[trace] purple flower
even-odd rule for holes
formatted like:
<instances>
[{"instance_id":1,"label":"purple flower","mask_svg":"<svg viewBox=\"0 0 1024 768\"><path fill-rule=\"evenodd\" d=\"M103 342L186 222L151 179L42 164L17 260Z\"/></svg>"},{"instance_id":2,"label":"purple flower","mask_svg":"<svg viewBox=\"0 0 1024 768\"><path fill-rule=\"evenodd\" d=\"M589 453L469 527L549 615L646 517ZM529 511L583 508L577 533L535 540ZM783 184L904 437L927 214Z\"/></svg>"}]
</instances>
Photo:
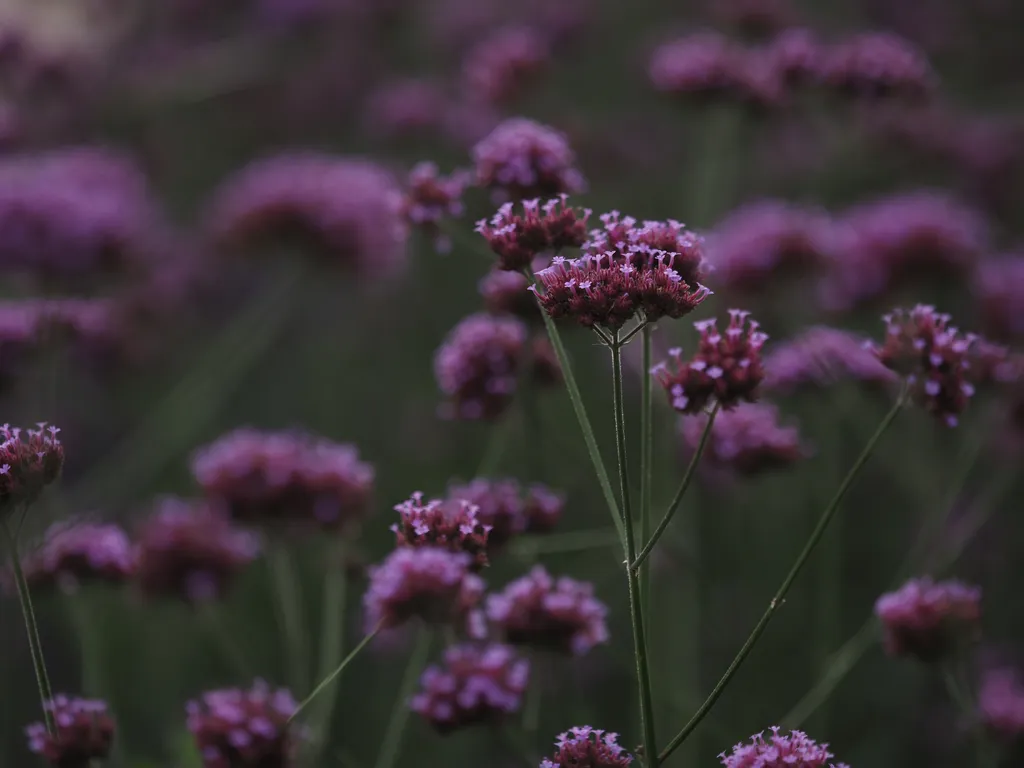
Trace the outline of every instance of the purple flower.
<instances>
[{"instance_id":1,"label":"purple flower","mask_svg":"<svg viewBox=\"0 0 1024 768\"><path fill-rule=\"evenodd\" d=\"M743 475L752 475L778 468L786 467L799 461L806 456L797 428L780 424L779 410L773 405L743 402L734 409L721 412L716 417L703 459L711 467L730 470ZM687 450L692 454L698 446L709 417L703 416L684 419L681 423L681 433Z\"/></svg>"},{"instance_id":2,"label":"purple flower","mask_svg":"<svg viewBox=\"0 0 1024 768\"><path fill-rule=\"evenodd\" d=\"M219 247L244 250L258 244L291 245L296 241L314 244L316 254L335 264L376 275L395 271L405 260L406 227L401 214L401 192L392 177L379 167L366 161L302 153L280 155L255 161L230 177L215 194L207 212L209 235Z\"/></svg>"},{"instance_id":3,"label":"purple flower","mask_svg":"<svg viewBox=\"0 0 1024 768\"><path fill-rule=\"evenodd\" d=\"M447 252L451 245L449 241L440 231L439 225L444 219L460 217L464 210L462 195L469 182L468 174L457 170L447 177L440 174L437 165L431 162L422 162L414 166L408 177L406 194L403 199L402 211L403 215L410 225L421 228L434 239L436 249L440 252Z\"/></svg>"},{"instance_id":4,"label":"purple flower","mask_svg":"<svg viewBox=\"0 0 1024 768\"><path fill-rule=\"evenodd\" d=\"M997 340L1008 341L1024 339L1024 255L1016 255L998 259L985 260L979 265L974 288L975 303L981 315L981 327L985 334Z\"/></svg>"},{"instance_id":5,"label":"purple flower","mask_svg":"<svg viewBox=\"0 0 1024 768\"><path fill-rule=\"evenodd\" d=\"M523 694L529 681L530 666L528 661L517 656L511 647L495 644L483 646L464 644L450 647L444 653L444 667L429 666L421 677L421 691L412 697L409 708L425 718L434 728L443 733L484 722L495 722L519 710Z\"/></svg>"},{"instance_id":6,"label":"purple flower","mask_svg":"<svg viewBox=\"0 0 1024 768\"><path fill-rule=\"evenodd\" d=\"M477 221L476 230L486 239L492 251L499 256L498 269L519 272L534 266L538 257L547 252L579 247L588 239L586 224L591 213L590 209L577 209L567 205L567 195L562 194L559 198L549 200L542 206L538 199L521 201L522 214L515 212L515 206L511 202L503 204L490 220Z\"/></svg>"},{"instance_id":7,"label":"purple flower","mask_svg":"<svg viewBox=\"0 0 1024 768\"><path fill-rule=\"evenodd\" d=\"M989 732L999 739L1006 741L1018 741L1024 734L1024 687L1015 671L1008 669L995 669L988 672L982 679L978 694L978 707L980 720Z\"/></svg>"},{"instance_id":8,"label":"purple flower","mask_svg":"<svg viewBox=\"0 0 1024 768\"><path fill-rule=\"evenodd\" d=\"M835 768L849 768L844 764L834 764L828 761L835 756L827 750L828 744L817 744L801 731L795 730L788 735L782 735L779 727L771 727L772 736L766 739L763 733L754 734L750 744L737 744L730 755L723 753L719 755L722 765L728 768L824 768L828 766Z\"/></svg>"},{"instance_id":9,"label":"purple flower","mask_svg":"<svg viewBox=\"0 0 1024 768\"><path fill-rule=\"evenodd\" d=\"M609 638L606 621L607 607L595 598L593 585L566 577L552 578L542 566L535 566L528 574L508 584L503 591L489 596L486 605L487 618L499 631L506 642L517 645L527 645L562 653L583 655L597 645L607 643Z\"/></svg>"},{"instance_id":10,"label":"purple flower","mask_svg":"<svg viewBox=\"0 0 1024 768\"><path fill-rule=\"evenodd\" d=\"M415 492L411 498L393 507L400 514L400 523L391 525L391 530L396 534L396 546L427 547L436 547L470 555L475 570L488 564L487 555L488 541L492 526L483 523L477 516L478 508L469 501L462 499L442 500L438 499L426 500L421 492Z\"/></svg>"},{"instance_id":11,"label":"purple flower","mask_svg":"<svg viewBox=\"0 0 1024 768\"><path fill-rule=\"evenodd\" d=\"M263 680L257 680L249 690L235 688L208 691L186 705L187 723L201 757L203 768L290 768L295 765L297 742L301 735L288 722L299 708L290 691L282 688L273 691Z\"/></svg>"},{"instance_id":12,"label":"purple flower","mask_svg":"<svg viewBox=\"0 0 1024 768\"><path fill-rule=\"evenodd\" d=\"M222 595L235 572L255 558L259 550L258 541L253 534L234 528L227 517L212 509L204 502L191 502L174 498L166 498L159 501L153 514L141 526L136 537L137 581L145 595L175 597L192 604L218 598Z\"/></svg>"},{"instance_id":13,"label":"purple flower","mask_svg":"<svg viewBox=\"0 0 1024 768\"><path fill-rule=\"evenodd\" d=\"M61 429L40 422L37 429L24 430L6 424L0 425L0 515L7 513L16 506L32 504L45 487L55 481L60 474L64 460L63 446L57 436Z\"/></svg>"},{"instance_id":14,"label":"purple flower","mask_svg":"<svg viewBox=\"0 0 1024 768\"><path fill-rule=\"evenodd\" d=\"M42 721L25 727L29 750L45 759L53 768L89 768L94 762L106 759L110 752L115 733L115 723L108 711L107 705L104 701L70 697L59 693L52 700L44 702L44 708L51 713L56 731L51 737Z\"/></svg>"},{"instance_id":15,"label":"purple flower","mask_svg":"<svg viewBox=\"0 0 1024 768\"><path fill-rule=\"evenodd\" d=\"M592 728L588 726L572 727L566 732L559 735L555 743L556 747L553 757L542 760L539 768L629 768L633 761L633 756L618 744L618 734Z\"/></svg>"},{"instance_id":16,"label":"purple flower","mask_svg":"<svg viewBox=\"0 0 1024 768\"><path fill-rule=\"evenodd\" d=\"M39 548L24 558L22 565L27 582L32 588L58 587L66 591L72 591L82 584L90 582L123 583L133 576L135 565L134 552L129 538L121 527L111 524L96 524L79 522L70 524L56 524L51 526Z\"/></svg>"},{"instance_id":17,"label":"purple flower","mask_svg":"<svg viewBox=\"0 0 1024 768\"><path fill-rule=\"evenodd\" d=\"M368 632L380 627L385 629L396 627L415 617L434 623L461 622L479 604L484 592L484 582L471 571L472 559L467 553L455 553L437 547L403 548L391 552L380 564L369 569L369 583L363 599Z\"/></svg>"},{"instance_id":18,"label":"purple flower","mask_svg":"<svg viewBox=\"0 0 1024 768\"><path fill-rule=\"evenodd\" d=\"M764 59L780 83L787 87L795 87L817 82L822 76L824 52L818 40L810 30L799 28L791 28L781 32L768 45L764 53Z\"/></svg>"},{"instance_id":19,"label":"purple flower","mask_svg":"<svg viewBox=\"0 0 1024 768\"><path fill-rule=\"evenodd\" d=\"M926 662L938 661L963 641L971 639L977 630L981 615L981 590L956 581L933 582L929 577L911 580L895 592L882 595L876 602L875 611L884 628L886 650L893 656L914 656Z\"/></svg>"},{"instance_id":20,"label":"purple flower","mask_svg":"<svg viewBox=\"0 0 1024 768\"><path fill-rule=\"evenodd\" d=\"M866 346L867 340L854 334L834 328L820 326L810 328L796 337L773 348L764 358L765 378L763 384L764 390L788 394L807 389L829 387L845 379L849 379L867 384L885 386L895 381L898 377L880 362L877 356Z\"/></svg>"},{"instance_id":21,"label":"purple flower","mask_svg":"<svg viewBox=\"0 0 1024 768\"><path fill-rule=\"evenodd\" d=\"M472 152L478 183L483 187L494 190L512 199L548 198L565 193L581 192L585 186L583 176L575 167L575 155L564 135L556 130L525 118L511 118L503 122L473 147Z\"/></svg>"},{"instance_id":22,"label":"purple flower","mask_svg":"<svg viewBox=\"0 0 1024 768\"><path fill-rule=\"evenodd\" d=\"M367 513L373 488L375 472L372 466L360 460L356 446L336 443L301 432L264 432L249 428L244 428L229 433L197 451L192 460L193 475L209 499L225 508L235 520L249 524L313 526L334 529L346 529L359 523Z\"/></svg>"},{"instance_id":23,"label":"purple flower","mask_svg":"<svg viewBox=\"0 0 1024 768\"><path fill-rule=\"evenodd\" d=\"M823 79L826 85L845 95L853 97L875 99L899 99L913 102L927 98L935 89L935 75L924 55L909 40L890 33L863 33L835 46L827 52L823 67Z\"/></svg>"},{"instance_id":24,"label":"purple flower","mask_svg":"<svg viewBox=\"0 0 1024 768\"><path fill-rule=\"evenodd\" d=\"M431 80L409 78L387 82L376 89L371 96L366 108L368 126L374 135L383 135L389 137L413 137L433 134L440 128L448 100L441 85Z\"/></svg>"},{"instance_id":25,"label":"purple flower","mask_svg":"<svg viewBox=\"0 0 1024 768\"><path fill-rule=\"evenodd\" d=\"M475 506L477 519L491 528L487 540L489 551L495 551L516 535L524 533L541 533L550 531L561 516L565 503L564 496L538 483L525 488L515 479L493 479L477 478L465 484L449 486L448 499L464 500Z\"/></svg>"},{"instance_id":26,"label":"purple flower","mask_svg":"<svg viewBox=\"0 0 1024 768\"><path fill-rule=\"evenodd\" d=\"M548 40L531 27L515 26L501 27L480 40L466 54L462 68L462 88L470 99L492 104L499 104L511 100L528 80L540 73L549 60L550 50Z\"/></svg>"}]
</instances>

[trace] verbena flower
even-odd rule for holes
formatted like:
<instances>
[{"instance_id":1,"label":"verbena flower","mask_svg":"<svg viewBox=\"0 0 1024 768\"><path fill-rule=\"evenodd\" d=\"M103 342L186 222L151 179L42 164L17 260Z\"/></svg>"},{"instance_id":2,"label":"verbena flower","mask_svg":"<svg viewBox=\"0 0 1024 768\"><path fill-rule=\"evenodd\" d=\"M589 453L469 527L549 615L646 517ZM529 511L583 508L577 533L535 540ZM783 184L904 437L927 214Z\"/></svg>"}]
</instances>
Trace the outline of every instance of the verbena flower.
<instances>
[{"instance_id":1,"label":"verbena flower","mask_svg":"<svg viewBox=\"0 0 1024 768\"><path fill-rule=\"evenodd\" d=\"M490 220L477 221L476 230L487 240L491 250L499 256L498 269L517 272L533 267L538 256L548 252L556 252L566 248L580 247L588 239L587 222L591 213L590 209L577 209L567 204L568 196L563 194L542 204L539 199L524 200L520 205L522 213L517 213L515 205L510 202L503 204Z\"/></svg>"},{"instance_id":2,"label":"verbena flower","mask_svg":"<svg viewBox=\"0 0 1024 768\"><path fill-rule=\"evenodd\" d=\"M477 478L467 483L451 485L448 490L448 499L464 500L475 506L477 519L490 527L487 540L488 550L494 552L515 536L524 533L543 533L551 530L560 518L565 504L564 496L540 484L534 484L524 488L519 482L513 479L495 479Z\"/></svg>"},{"instance_id":3,"label":"verbena flower","mask_svg":"<svg viewBox=\"0 0 1024 768\"><path fill-rule=\"evenodd\" d=\"M823 67L823 80L826 85L847 96L874 99L897 99L914 102L927 98L935 89L935 75L927 59L910 41L892 33L863 33L832 47L828 52Z\"/></svg>"},{"instance_id":4,"label":"verbena flower","mask_svg":"<svg viewBox=\"0 0 1024 768\"><path fill-rule=\"evenodd\" d=\"M566 500L563 494L538 483L528 486L525 501L526 533L532 533L541 534L551 532L561 518L564 511Z\"/></svg>"},{"instance_id":5,"label":"verbena flower","mask_svg":"<svg viewBox=\"0 0 1024 768\"><path fill-rule=\"evenodd\" d=\"M478 516L478 507L469 501L462 499L425 499L423 492L415 492L412 497L394 507L400 516L400 523L391 525L391 530L395 533L397 546L428 547L437 547L470 555L475 569L487 565L487 555L488 541L492 526L481 521Z\"/></svg>"},{"instance_id":6,"label":"verbena flower","mask_svg":"<svg viewBox=\"0 0 1024 768\"><path fill-rule=\"evenodd\" d=\"M35 429L25 430L5 424L0 427L0 496L0 514L5 514L17 506L32 504L44 488L55 481L60 474L64 460L63 446L57 436L61 429L40 422Z\"/></svg>"},{"instance_id":7,"label":"verbena flower","mask_svg":"<svg viewBox=\"0 0 1024 768\"><path fill-rule=\"evenodd\" d=\"M204 768L295 768L298 743L302 734L288 722L299 708L290 691L282 688L274 690L261 680L257 680L250 689L233 688L208 691L186 705L187 727L195 742Z\"/></svg>"},{"instance_id":8,"label":"verbena flower","mask_svg":"<svg viewBox=\"0 0 1024 768\"><path fill-rule=\"evenodd\" d=\"M807 456L797 428L781 424L778 410L774 405L755 403L744 403L731 410L721 412L716 417L702 461L712 468L727 469L743 475L751 475L793 464ZM706 426L707 416L684 419L681 423L681 433L687 449L691 454L697 449Z\"/></svg>"},{"instance_id":9,"label":"verbena flower","mask_svg":"<svg viewBox=\"0 0 1024 768\"><path fill-rule=\"evenodd\" d=\"M771 69L782 86L792 88L818 82L822 76L823 63L825 51L815 35L810 30L802 28L791 28L783 31L771 40L764 53L763 60Z\"/></svg>"},{"instance_id":10,"label":"verbena flower","mask_svg":"<svg viewBox=\"0 0 1024 768\"><path fill-rule=\"evenodd\" d=\"M833 386L844 380L850 380L870 385L885 386L897 381L897 376L882 364L874 353L866 347L867 340L852 333L833 328L819 326L807 329L794 338L772 348L764 357L765 376L763 386L764 390L787 394L812 389L822 389Z\"/></svg>"},{"instance_id":11,"label":"verbena flower","mask_svg":"<svg viewBox=\"0 0 1024 768\"><path fill-rule=\"evenodd\" d=\"M268 432L242 428L228 433L195 453L192 462L192 472L208 499L226 509L234 519L248 524L301 526L310 525L339 530L347 529L359 523L367 514L374 485L375 471L371 464L361 461L355 445L337 443L302 432Z\"/></svg>"},{"instance_id":12,"label":"verbena flower","mask_svg":"<svg viewBox=\"0 0 1024 768\"><path fill-rule=\"evenodd\" d=\"M22 566L27 582L35 589L56 587L71 593L80 586L93 582L116 584L124 583L132 577L135 567L133 547L126 532L119 525L78 522L70 524L59 523L50 527L39 547L23 558Z\"/></svg>"},{"instance_id":13,"label":"verbena flower","mask_svg":"<svg viewBox=\"0 0 1024 768\"><path fill-rule=\"evenodd\" d=\"M895 592L882 595L876 602L875 611L884 628L886 650L893 656L914 656L926 662L938 661L965 641L972 639L978 628L981 616L981 589L955 581L933 582L929 577L911 580Z\"/></svg>"},{"instance_id":14,"label":"verbena flower","mask_svg":"<svg viewBox=\"0 0 1024 768\"><path fill-rule=\"evenodd\" d=\"M873 347L879 361L905 378L910 387L910 393L914 401L948 425L954 427L975 391L975 372L971 368L971 349L977 338L971 334L962 335L958 329L948 324L951 316L936 312L932 306L918 305L910 311L897 309L882 318L886 324L886 335L883 345Z\"/></svg>"},{"instance_id":15,"label":"verbena flower","mask_svg":"<svg viewBox=\"0 0 1024 768\"><path fill-rule=\"evenodd\" d=\"M504 121L473 147L472 152L478 184L513 199L547 198L564 193L575 193L584 190L585 184L583 176L575 167L576 158L564 134L554 129L524 118L512 118Z\"/></svg>"},{"instance_id":16,"label":"verbena flower","mask_svg":"<svg viewBox=\"0 0 1024 768\"><path fill-rule=\"evenodd\" d=\"M981 330L995 340L1007 341L1024 339L1024 254L997 259L984 260L979 266L974 286L974 300L981 317Z\"/></svg>"},{"instance_id":17,"label":"verbena flower","mask_svg":"<svg viewBox=\"0 0 1024 768\"><path fill-rule=\"evenodd\" d=\"M391 175L370 162L309 153L280 155L255 161L229 177L215 194L207 210L209 237L221 248L243 251L259 245L281 248L312 245L314 255L345 268L354 268L372 275L392 272L405 262L406 227L401 214L402 193Z\"/></svg>"},{"instance_id":18,"label":"verbena flower","mask_svg":"<svg viewBox=\"0 0 1024 768\"><path fill-rule=\"evenodd\" d=\"M56 733L50 736L43 722L33 723L26 728L29 750L43 758L52 768L88 768L109 756L115 734L115 724L104 701L87 699L58 694L51 700L44 702L43 706L52 716Z\"/></svg>"},{"instance_id":19,"label":"verbena flower","mask_svg":"<svg viewBox=\"0 0 1024 768\"><path fill-rule=\"evenodd\" d=\"M543 759L540 764L540 768L628 768L633 762L633 756L618 744L618 734L580 725L559 735L555 743L556 748L552 757Z\"/></svg>"},{"instance_id":20,"label":"verbena flower","mask_svg":"<svg viewBox=\"0 0 1024 768\"><path fill-rule=\"evenodd\" d=\"M849 768L844 764L834 764L828 761L835 756L827 750L828 744L818 744L808 737L804 732L796 730L787 735L783 735L780 728L773 726L771 736L766 739L763 733L754 734L749 744L736 744L731 754L721 753L719 757L722 765L728 768L824 768L828 765L832 768Z\"/></svg>"},{"instance_id":21,"label":"verbena flower","mask_svg":"<svg viewBox=\"0 0 1024 768\"><path fill-rule=\"evenodd\" d=\"M439 226L444 219L460 217L465 209L461 198L470 180L466 172L456 171L448 176L441 175L435 162L420 162L411 170L407 180L405 195L403 199L402 212L405 218L411 225L421 228L434 239L436 249L441 252L447 252L452 247L449 239L441 233Z\"/></svg>"},{"instance_id":22,"label":"verbena flower","mask_svg":"<svg viewBox=\"0 0 1024 768\"><path fill-rule=\"evenodd\" d=\"M158 502L153 513L140 527L136 536L137 583L145 595L156 597L175 597L190 603L212 600L222 596L235 573L255 558L260 548L254 534L235 528L227 517L212 509L204 502L191 502L174 498L165 498Z\"/></svg>"},{"instance_id":23,"label":"verbena flower","mask_svg":"<svg viewBox=\"0 0 1024 768\"><path fill-rule=\"evenodd\" d=\"M681 281L693 288L698 287L706 277L708 271L704 251L704 240L675 219L641 221L614 210L600 216L602 226L591 230L589 239L583 246L583 252L596 258L608 257L618 264L628 264L641 271L650 270L659 265L665 264L677 273Z\"/></svg>"},{"instance_id":24,"label":"verbena flower","mask_svg":"<svg viewBox=\"0 0 1024 768\"><path fill-rule=\"evenodd\" d=\"M689 361L683 361L681 348L670 350L672 365L662 362L653 369L656 378L665 389L673 408L682 413L696 413L701 411L714 399L727 411L743 401L754 401L764 374L760 352L768 336L759 330L758 322L749 319L749 312L734 309L729 311L731 321L724 332L719 331L714 318L694 324L701 334L697 352Z\"/></svg>"},{"instance_id":25,"label":"verbena flower","mask_svg":"<svg viewBox=\"0 0 1024 768\"><path fill-rule=\"evenodd\" d=\"M377 87L372 93L366 106L367 126L374 135L381 135L388 138L428 136L439 131L447 104L447 98L440 84L430 79L405 78L386 82Z\"/></svg>"},{"instance_id":26,"label":"verbena flower","mask_svg":"<svg viewBox=\"0 0 1024 768\"><path fill-rule=\"evenodd\" d=\"M466 54L462 67L462 88L470 98L492 104L498 104L509 101L519 92L527 81L539 74L548 63L550 56L550 48L548 40L534 28L514 25L500 28L479 40Z\"/></svg>"},{"instance_id":27,"label":"verbena flower","mask_svg":"<svg viewBox=\"0 0 1024 768\"><path fill-rule=\"evenodd\" d=\"M593 585L566 577L553 578L542 566L535 566L528 574L510 583L500 592L492 594L487 598L486 609L487 617L507 642L516 645L525 645L562 653L583 655L597 645L607 643L609 636L606 621L607 607L595 598Z\"/></svg>"},{"instance_id":28,"label":"verbena flower","mask_svg":"<svg viewBox=\"0 0 1024 768\"><path fill-rule=\"evenodd\" d=\"M500 644L480 645L463 644L450 647L445 651L443 666L430 666L423 672L420 683L421 691L414 695L409 703L412 710L422 716L439 732L446 733L475 724L499 722L505 717L518 711L529 680L530 666L527 660L518 656L512 648Z\"/></svg>"},{"instance_id":29,"label":"verbena flower","mask_svg":"<svg viewBox=\"0 0 1024 768\"><path fill-rule=\"evenodd\" d=\"M978 713L981 723L996 738L1002 741L1019 741L1024 734L1024 687L1017 673L1010 669L994 669L987 672L982 679L978 693Z\"/></svg>"},{"instance_id":30,"label":"verbena flower","mask_svg":"<svg viewBox=\"0 0 1024 768\"><path fill-rule=\"evenodd\" d=\"M393 550L380 564L368 569L369 583L363 599L367 631L371 631L379 626L386 629L396 627L415 617L434 623L456 623L465 620L468 613L480 603L484 592L484 582L472 572L473 559L467 553L454 553L438 547L404 548Z\"/></svg>"}]
</instances>

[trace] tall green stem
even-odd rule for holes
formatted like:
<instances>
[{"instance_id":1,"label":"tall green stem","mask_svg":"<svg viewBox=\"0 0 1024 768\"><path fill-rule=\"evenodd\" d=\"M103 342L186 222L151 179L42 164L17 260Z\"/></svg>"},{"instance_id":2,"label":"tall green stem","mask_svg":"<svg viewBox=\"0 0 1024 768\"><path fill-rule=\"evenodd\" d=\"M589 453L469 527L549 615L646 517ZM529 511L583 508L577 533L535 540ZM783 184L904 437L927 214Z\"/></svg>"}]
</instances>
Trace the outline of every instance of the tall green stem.
<instances>
[{"instance_id":1,"label":"tall green stem","mask_svg":"<svg viewBox=\"0 0 1024 768\"><path fill-rule=\"evenodd\" d=\"M289 684L297 691L308 691L307 668L307 656L309 649L306 638L302 607L301 586L287 547L279 543L275 543L270 552L270 567L274 578L275 598L280 626L284 636L286 662L288 666Z\"/></svg>"},{"instance_id":2,"label":"tall green stem","mask_svg":"<svg viewBox=\"0 0 1024 768\"><path fill-rule=\"evenodd\" d=\"M386 730L381 743L381 748L374 768L392 768L400 754L402 739L410 711L408 700L411 696L428 659L433 636L430 627L422 626L417 628L415 645L411 654L396 696Z\"/></svg>"},{"instance_id":3,"label":"tall green stem","mask_svg":"<svg viewBox=\"0 0 1024 768\"><path fill-rule=\"evenodd\" d=\"M642 332L641 412L641 500L640 541L645 542L650 541L652 522L653 466L653 418L652 377L651 373L652 361L652 327L645 323ZM641 604L644 615L651 616L651 574L649 564L645 565L641 564L639 575L640 580Z\"/></svg>"},{"instance_id":4,"label":"tall green stem","mask_svg":"<svg viewBox=\"0 0 1024 768\"><path fill-rule=\"evenodd\" d=\"M625 530L626 552L626 569L635 657L639 690L641 727L643 731L644 759L648 768L657 768L658 759L653 708L653 700L648 661L648 646L646 642L638 572L632 566L635 556L635 532L631 509L626 441L621 352L622 348L616 337L611 348L613 367L613 396L615 416L615 427L622 514Z\"/></svg>"},{"instance_id":5,"label":"tall green stem","mask_svg":"<svg viewBox=\"0 0 1024 768\"><path fill-rule=\"evenodd\" d=\"M0 518L0 527L3 533L11 561L31 655L45 723L49 735L55 734L53 719L47 704L53 697L43 654L29 588L21 564L16 540L9 528L6 519Z\"/></svg>"},{"instance_id":6,"label":"tall green stem","mask_svg":"<svg viewBox=\"0 0 1024 768\"><path fill-rule=\"evenodd\" d=\"M711 710L762 635L833 518L838 510L843 499L859 473L873 452L882 436L893 422L903 406L906 398L906 384L899 396L851 468L823 513L805 545L762 616L738 653L705 701L690 720L662 751L660 759L665 759L681 745Z\"/></svg>"}]
</instances>

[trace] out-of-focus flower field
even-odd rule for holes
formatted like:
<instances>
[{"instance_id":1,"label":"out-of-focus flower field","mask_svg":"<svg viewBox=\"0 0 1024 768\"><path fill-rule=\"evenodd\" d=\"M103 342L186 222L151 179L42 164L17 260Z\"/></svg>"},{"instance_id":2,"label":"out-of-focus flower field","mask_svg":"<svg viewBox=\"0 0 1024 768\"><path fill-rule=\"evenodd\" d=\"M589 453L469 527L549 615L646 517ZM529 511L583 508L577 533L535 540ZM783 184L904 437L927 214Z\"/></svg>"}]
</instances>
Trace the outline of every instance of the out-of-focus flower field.
<instances>
[{"instance_id":1,"label":"out-of-focus flower field","mask_svg":"<svg viewBox=\"0 0 1024 768\"><path fill-rule=\"evenodd\" d=\"M1012 0L699 0L221 0L1 0L0 8L0 592L0 767L88 768L402 768L409 766L835 768L1009 768L1024 765L1024 472L1024 5Z\"/></svg>"}]
</instances>

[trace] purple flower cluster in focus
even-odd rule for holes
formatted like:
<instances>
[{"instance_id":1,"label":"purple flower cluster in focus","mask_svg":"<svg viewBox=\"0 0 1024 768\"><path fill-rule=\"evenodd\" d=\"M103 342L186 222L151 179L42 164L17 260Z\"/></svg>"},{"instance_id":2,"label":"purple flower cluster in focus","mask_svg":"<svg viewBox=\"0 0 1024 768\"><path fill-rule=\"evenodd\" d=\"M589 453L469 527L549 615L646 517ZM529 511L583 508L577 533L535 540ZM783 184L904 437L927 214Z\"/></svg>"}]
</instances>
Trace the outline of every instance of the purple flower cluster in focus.
<instances>
[{"instance_id":1,"label":"purple flower cluster in focus","mask_svg":"<svg viewBox=\"0 0 1024 768\"><path fill-rule=\"evenodd\" d=\"M492 251L499 256L498 269L508 271L520 272L531 267L539 255L549 252L557 252L565 248L578 248L586 242L588 236L586 225L591 213L590 209L578 209L567 205L568 196L563 193L560 197L549 200L542 206L539 199L525 200L521 202L522 214L517 213L512 202L504 203L490 220L477 221L476 229L487 241Z\"/></svg>"},{"instance_id":2,"label":"purple flower cluster in focus","mask_svg":"<svg viewBox=\"0 0 1024 768\"><path fill-rule=\"evenodd\" d=\"M779 727L773 727L771 736L766 739L763 733L754 734L749 744L737 744L731 753L719 755L722 765L728 768L827 768L849 768L844 764L834 764L828 761L835 755L828 751L828 744L818 744L801 731L795 730L784 736Z\"/></svg>"},{"instance_id":3,"label":"purple flower cluster in focus","mask_svg":"<svg viewBox=\"0 0 1024 768\"><path fill-rule=\"evenodd\" d=\"M493 479L477 478L465 484L451 485L448 490L448 499L467 501L476 507L476 517L490 528L487 540L489 551L495 551L516 535L523 534L550 532L560 519L565 506L565 496L540 484L534 484L524 487L515 479Z\"/></svg>"},{"instance_id":4,"label":"purple flower cluster in focus","mask_svg":"<svg viewBox=\"0 0 1024 768\"><path fill-rule=\"evenodd\" d=\"M472 559L472 567L478 569L487 565L488 538L492 527L480 521L477 514L478 508L469 501L460 499L445 500L437 499L426 500L422 492L416 492L407 500L393 507L400 514L400 522L391 526L398 547L438 547L452 552L468 554Z\"/></svg>"},{"instance_id":5,"label":"purple flower cluster in focus","mask_svg":"<svg viewBox=\"0 0 1024 768\"><path fill-rule=\"evenodd\" d=\"M935 582L926 577L909 581L895 592L882 595L876 602L875 612L883 625L886 649L893 656L913 656L927 662L939 661L963 642L973 639L981 618L981 590L956 581Z\"/></svg>"},{"instance_id":6,"label":"purple flower cluster in focus","mask_svg":"<svg viewBox=\"0 0 1024 768\"><path fill-rule=\"evenodd\" d=\"M618 744L618 734L597 729L585 725L573 728L559 735L555 743L556 748L552 757L541 761L540 768L628 768L633 762L633 756Z\"/></svg>"},{"instance_id":7,"label":"purple flower cluster in focus","mask_svg":"<svg viewBox=\"0 0 1024 768\"><path fill-rule=\"evenodd\" d=\"M6 514L19 505L32 503L47 485L55 481L60 474L64 461L64 449L57 435L61 429L40 422L35 429L24 430L6 424L0 425L0 494L0 515Z\"/></svg>"},{"instance_id":8,"label":"purple flower cluster in focus","mask_svg":"<svg viewBox=\"0 0 1024 768\"><path fill-rule=\"evenodd\" d=\"M57 733L50 735L42 722L33 723L26 728L29 750L45 759L52 768L89 768L96 761L105 760L110 753L115 733L115 723L109 713L106 702L58 694L51 700L44 702L43 706L52 716Z\"/></svg>"}]
</instances>

